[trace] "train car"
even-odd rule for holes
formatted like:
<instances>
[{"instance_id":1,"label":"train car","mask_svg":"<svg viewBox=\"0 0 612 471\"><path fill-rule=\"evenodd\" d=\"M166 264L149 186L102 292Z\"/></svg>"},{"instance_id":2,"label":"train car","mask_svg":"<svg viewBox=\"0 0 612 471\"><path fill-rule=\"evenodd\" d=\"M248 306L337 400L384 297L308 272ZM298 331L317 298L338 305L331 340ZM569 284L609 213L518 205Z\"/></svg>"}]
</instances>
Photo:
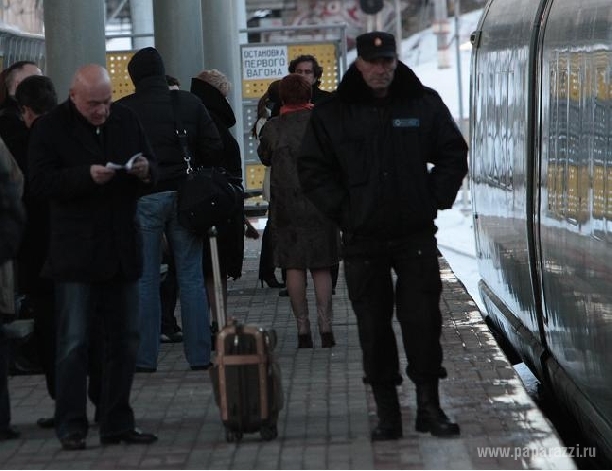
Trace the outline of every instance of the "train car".
<instances>
[{"instance_id":1,"label":"train car","mask_svg":"<svg viewBox=\"0 0 612 471\"><path fill-rule=\"evenodd\" d=\"M606 0L489 0L472 37L470 144L470 169L476 249L480 276L480 291L486 307L487 322L511 345L544 385L548 386L575 418L606 461L612 463L612 1Z\"/></svg>"}]
</instances>

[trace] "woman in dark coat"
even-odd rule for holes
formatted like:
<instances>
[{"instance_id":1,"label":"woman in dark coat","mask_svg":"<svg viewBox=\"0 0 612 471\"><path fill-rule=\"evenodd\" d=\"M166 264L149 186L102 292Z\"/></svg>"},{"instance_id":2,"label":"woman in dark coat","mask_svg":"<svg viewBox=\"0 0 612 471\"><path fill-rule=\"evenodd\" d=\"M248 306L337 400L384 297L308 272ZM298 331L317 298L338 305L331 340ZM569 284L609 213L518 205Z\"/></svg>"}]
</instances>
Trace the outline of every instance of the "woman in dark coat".
<instances>
[{"instance_id":1,"label":"woman in dark coat","mask_svg":"<svg viewBox=\"0 0 612 471\"><path fill-rule=\"evenodd\" d=\"M214 165L224 167L232 176L242 179L242 162L239 145L229 130L236 122L235 115L227 99L231 84L225 75L216 69L201 71L197 77L192 78L190 91L202 100L219 131L224 147L212 155ZM229 224L218 228L218 242L221 277L223 281L224 305L227 305L227 278L237 279L241 277L244 253L244 213L240 210ZM204 256L204 265L205 281L213 314L216 310L210 256Z\"/></svg>"},{"instance_id":2,"label":"woman in dark coat","mask_svg":"<svg viewBox=\"0 0 612 471\"><path fill-rule=\"evenodd\" d=\"M297 322L298 348L311 348L313 344L306 295L306 271L310 270L314 284L318 325L322 347L327 348L335 345L332 329L332 286L331 267L338 263L338 231L335 225L306 198L299 184L297 170L299 149L312 110L310 83L300 74L290 74L282 79L280 85L280 96L282 103L279 117L270 119L261 129L258 153L263 163L271 167L271 223L276 236L275 255L276 265L286 269L288 290L293 312Z\"/></svg>"}]
</instances>

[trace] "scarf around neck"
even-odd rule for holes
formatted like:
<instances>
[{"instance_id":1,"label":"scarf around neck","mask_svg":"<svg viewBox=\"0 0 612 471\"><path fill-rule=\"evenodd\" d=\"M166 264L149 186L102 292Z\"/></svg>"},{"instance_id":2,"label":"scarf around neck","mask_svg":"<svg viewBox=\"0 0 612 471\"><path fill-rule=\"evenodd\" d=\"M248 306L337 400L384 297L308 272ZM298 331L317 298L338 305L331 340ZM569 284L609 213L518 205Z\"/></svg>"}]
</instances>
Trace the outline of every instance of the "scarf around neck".
<instances>
[{"instance_id":1,"label":"scarf around neck","mask_svg":"<svg viewBox=\"0 0 612 471\"><path fill-rule=\"evenodd\" d=\"M304 103L302 104L290 104L282 105L280 111L280 115L297 111L304 110L309 110L313 108L315 106L311 103Z\"/></svg>"}]
</instances>

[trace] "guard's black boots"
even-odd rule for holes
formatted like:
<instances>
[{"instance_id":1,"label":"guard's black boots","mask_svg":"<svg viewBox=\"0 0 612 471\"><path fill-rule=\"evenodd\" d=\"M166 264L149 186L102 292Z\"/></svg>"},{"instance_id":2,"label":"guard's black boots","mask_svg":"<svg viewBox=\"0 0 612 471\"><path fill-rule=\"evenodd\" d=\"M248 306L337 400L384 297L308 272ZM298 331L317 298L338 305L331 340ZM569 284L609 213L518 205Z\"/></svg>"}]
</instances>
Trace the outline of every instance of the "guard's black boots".
<instances>
[{"instance_id":1,"label":"guard's black boots","mask_svg":"<svg viewBox=\"0 0 612 471\"><path fill-rule=\"evenodd\" d=\"M460 430L459 425L450 421L440 407L439 402L438 381L430 383L420 384L416 384L417 400L417 408L416 430L420 432L429 432L435 436L455 436L460 434Z\"/></svg>"},{"instance_id":2,"label":"guard's black boots","mask_svg":"<svg viewBox=\"0 0 612 471\"><path fill-rule=\"evenodd\" d=\"M393 384L373 384L372 389L377 407L377 413L379 420L378 425L371 433L371 440L375 441L394 440L402 437L402 422L401 413L396 386Z\"/></svg>"}]
</instances>

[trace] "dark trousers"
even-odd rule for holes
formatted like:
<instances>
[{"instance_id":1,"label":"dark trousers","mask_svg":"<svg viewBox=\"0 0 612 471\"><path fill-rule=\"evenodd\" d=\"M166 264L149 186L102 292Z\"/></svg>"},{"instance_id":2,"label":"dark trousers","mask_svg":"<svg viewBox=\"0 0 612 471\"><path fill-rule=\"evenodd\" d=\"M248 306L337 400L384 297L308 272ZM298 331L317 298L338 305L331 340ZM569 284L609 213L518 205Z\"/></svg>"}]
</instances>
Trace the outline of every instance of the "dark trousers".
<instances>
[{"instance_id":1,"label":"dark trousers","mask_svg":"<svg viewBox=\"0 0 612 471\"><path fill-rule=\"evenodd\" d=\"M337 263L330 268L331 272L332 282L332 288L335 289L337 284L339 273L339 263Z\"/></svg>"},{"instance_id":2,"label":"dark trousers","mask_svg":"<svg viewBox=\"0 0 612 471\"><path fill-rule=\"evenodd\" d=\"M129 399L135 368L139 340L138 327L138 282L113 281L94 283L60 282L56 284L57 331L56 386L56 433L60 439L73 432L87 433L88 423L86 411L87 395L87 377L90 360L89 347L93 347L91 355L100 355L102 366L100 384L94 388L99 395L100 436L118 434L134 428L134 418ZM91 322L98 322L99 334L90 336Z\"/></svg>"},{"instance_id":3,"label":"dark trousers","mask_svg":"<svg viewBox=\"0 0 612 471\"><path fill-rule=\"evenodd\" d=\"M274 262L274 239L271 227L270 219L268 218L262 234L262 243L259 267L259 279L268 279L274 276L275 270L276 268Z\"/></svg>"},{"instance_id":4,"label":"dark trousers","mask_svg":"<svg viewBox=\"0 0 612 471\"><path fill-rule=\"evenodd\" d=\"M8 342L2 325L2 321L0 318L0 432L6 431L10 425L11 418L10 409L10 405L8 385Z\"/></svg>"},{"instance_id":5,"label":"dark trousers","mask_svg":"<svg viewBox=\"0 0 612 471\"><path fill-rule=\"evenodd\" d=\"M394 306L401 329L404 348L408 362L407 373L410 379L417 384L437 381L442 359L442 351L439 339L441 332L440 294L442 288L434 236L429 240L422 241L406 240L378 243L369 249L364 249L368 244L347 247L344 263L349 296L358 322L359 337L363 355L363 365L367 380L371 383L398 383L401 379L397 346L392 325ZM394 288L392 269L397 276Z\"/></svg>"},{"instance_id":6,"label":"dark trousers","mask_svg":"<svg viewBox=\"0 0 612 471\"><path fill-rule=\"evenodd\" d=\"M175 315L175 311L178 294L178 285L176 275L176 270L173 256L171 250L168 250L163 253L162 262L167 264L168 269L160 285L161 317L161 327L160 332L169 335L173 334L180 330Z\"/></svg>"},{"instance_id":7,"label":"dark trousers","mask_svg":"<svg viewBox=\"0 0 612 471\"><path fill-rule=\"evenodd\" d=\"M33 313L34 325L34 336L37 349L37 356L45 377L48 392L51 398L55 400L55 363L56 341L54 299L53 284L50 280L47 284L40 283L40 288L37 293L29 294L27 296L28 303Z\"/></svg>"},{"instance_id":8,"label":"dark trousers","mask_svg":"<svg viewBox=\"0 0 612 471\"><path fill-rule=\"evenodd\" d=\"M56 386L56 327L55 298L52 281L46 287L41 283L37 293L27 295L29 306L33 312L34 326L34 334L38 358L45 377L48 392L51 398L55 400ZM96 408L96 414L100 398L102 366L102 326L97 318L89 326L90 336L88 355L89 364L88 369L89 381L88 396Z\"/></svg>"}]
</instances>

